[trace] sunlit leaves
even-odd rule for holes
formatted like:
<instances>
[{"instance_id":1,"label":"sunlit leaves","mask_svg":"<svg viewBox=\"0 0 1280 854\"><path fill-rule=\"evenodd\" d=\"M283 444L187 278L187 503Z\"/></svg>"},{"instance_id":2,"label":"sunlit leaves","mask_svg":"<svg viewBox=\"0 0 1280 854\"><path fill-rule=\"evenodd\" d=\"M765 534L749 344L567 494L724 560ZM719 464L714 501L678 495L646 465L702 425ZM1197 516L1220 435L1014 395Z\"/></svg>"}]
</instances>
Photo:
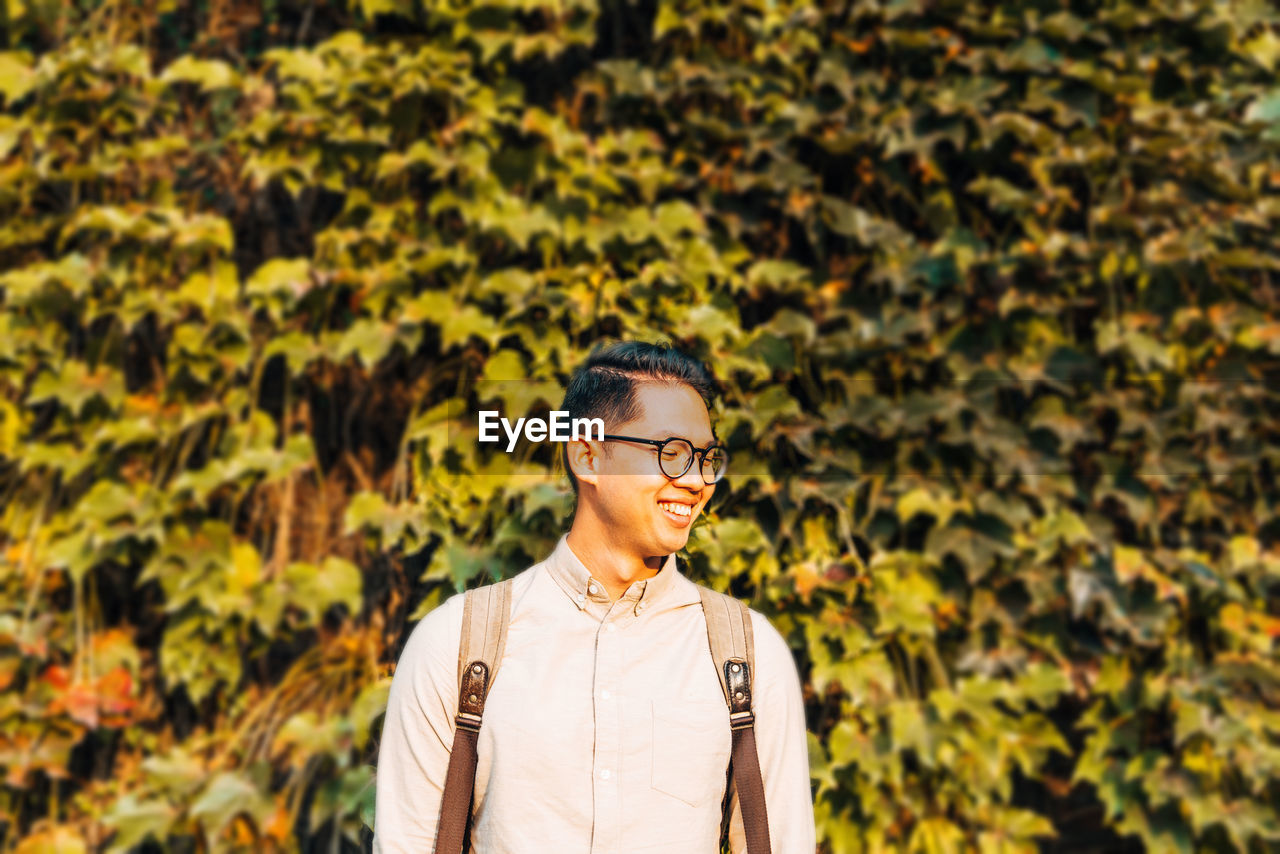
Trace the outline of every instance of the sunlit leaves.
<instances>
[{"instance_id":1,"label":"sunlit leaves","mask_svg":"<svg viewBox=\"0 0 1280 854\"><path fill-rule=\"evenodd\" d=\"M673 340L707 362L725 387L714 421L735 462L688 547L689 574L750 598L789 638L805 676L820 838L831 851L930 850L1027 851L1074 830L1075 814L1158 851L1274 841L1262 796L1275 781L1275 480L1276 235L1277 41L1265 4L1104 5L1085 11L906 2L825 9L802 3L659 3L651 20L634 4L487 2L475 10L377 0L332 11L353 27L296 38L266 30L172 55L171 37L131 29L138 15L111 15L113 39L71 37L57 50L0 52L0 247L0 487L0 673L25 711L0 737L0 764L11 788L65 773L86 731L119 733L106 812L86 779L52 808L115 845L287 846L296 825L329 821L352 841L370 810L368 755L399 630L456 590L517 571L545 555L572 505L547 449L481 454L466 416L484 401L518 416L557 402L568 372L604 337ZM53 822L32 832L37 844L82 840ZM18 3L15 28L32 28L38 9Z\"/></svg>"},{"instance_id":2,"label":"sunlit leaves","mask_svg":"<svg viewBox=\"0 0 1280 854\"><path fill-rule=\"evenodd\" d=\"M344 604L352 615L360 611L362 579L359 569L349 561L331 555L318 567L302 563L290 564L285 573L285 579L291 590L291 599L301 609L316 619L331 605Z\"/></svg>"},{"instance_id":3,"label":"sunlit leaves","mask_svg":"<svg viewBox=\"0 0 1280 854\"><path fill-rule=\"evenodd\" d=\"M234 772L224 772L212 778L191 806L191 816L201 824L208 845L215 841L226 826L239 814L246 812L254 819L257 826L263 826L270 804L260 794L256 786L242 775Z\"/></svg>"},{"instance_id":4,"label":"sunlit leaves","mask_svg":"<svg viewBox=\"0 0 1280 854\"><path fill-rule=\"evenodd\" d=\"M237 88L241 82L239 74L225 62L218 60L203 60L187 55L179 58L164 69L159 78L166 82L179 81L197 83L202 91L207 92L224 88Z\"/></svg>"},{"instance_id":5,"label":"sunlit leaves","mask_svg":"<svg viewBox=\"0 0 1280 854\"><path fill-rule=\"evenodd\" d=\"M6 107L12 107L36 86L36 75L32 65L30 55L24 52L6 51L0 53L0 94L4 94Z\"/></svg>"}]
</instances>

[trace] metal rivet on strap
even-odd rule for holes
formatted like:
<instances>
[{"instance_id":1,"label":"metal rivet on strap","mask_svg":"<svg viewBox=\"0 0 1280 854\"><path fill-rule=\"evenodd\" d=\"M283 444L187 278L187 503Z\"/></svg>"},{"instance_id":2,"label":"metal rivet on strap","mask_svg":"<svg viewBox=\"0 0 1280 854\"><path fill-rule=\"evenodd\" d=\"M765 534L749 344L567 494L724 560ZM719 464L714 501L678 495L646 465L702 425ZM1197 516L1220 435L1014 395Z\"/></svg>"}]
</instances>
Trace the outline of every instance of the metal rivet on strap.
<instances>
[{"instance_id":1,"label":"metal rivet on strap","mask_svg":"<svg viewBox=\"0 0 1280 854\"><path fill-rule=\"evenodd\" d=\"M731 671L735 673L739 672L740 670L740 665L738 664L732 664L731 667Z\"/></svg>"},{"instance_id":2,"label":"metal rivet on strap","mask_svg":"<svg viewBox=\"0 0 1280 854\"><path fill-rule=\"evenodd\" d=\"M480 664L475 664L472 668L473 673L478 674L482 673L483 668Z\"/></svg>"},{"instance_id":3,"label":"metal rivet on strap","mask_svg":"<svg viewBox=\"0 0 1280 854\"><path fill-rule=\"evenodd\" d=\"M735 693L735 699L741 700L744 696L743 692L739 691Z\"/></svg>"},{"instance_id":4,"label":"metal rivet on strap","mask_svg":"<svg viewBox=\"0 0 1280 854\"><path fill-rule=\"evenodd\" d=\"M469 701L473 703L477 701L477 695L473 693L469 695Z\"/></svg>"}]
</instances>

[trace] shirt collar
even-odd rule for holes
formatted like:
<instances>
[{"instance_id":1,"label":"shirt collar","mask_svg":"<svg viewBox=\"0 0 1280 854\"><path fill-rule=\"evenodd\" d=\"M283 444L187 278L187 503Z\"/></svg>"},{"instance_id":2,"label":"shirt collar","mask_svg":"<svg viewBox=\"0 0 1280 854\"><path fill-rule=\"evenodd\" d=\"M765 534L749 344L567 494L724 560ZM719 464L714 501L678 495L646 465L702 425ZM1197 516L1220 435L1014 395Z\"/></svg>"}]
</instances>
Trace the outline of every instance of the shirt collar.
<instances>
[{"instance_id":1,"label":"shirt collar","mask_svg":"<svg viewBox=\"0 0 1280 854\"><path fill-rule=\"evenodd\" d=\"M603 583L596 579L569 546L566 535L562 536L545 563L548 572L559 586L580 610L607 610L609 606L608 592ZM675 553L667 556L661 568L656 575L632 583L619 601L631 603L637 616L670 598L671 594L683 588L681 581L688 583L679 573Z\"/></svg>"}]
</instances>

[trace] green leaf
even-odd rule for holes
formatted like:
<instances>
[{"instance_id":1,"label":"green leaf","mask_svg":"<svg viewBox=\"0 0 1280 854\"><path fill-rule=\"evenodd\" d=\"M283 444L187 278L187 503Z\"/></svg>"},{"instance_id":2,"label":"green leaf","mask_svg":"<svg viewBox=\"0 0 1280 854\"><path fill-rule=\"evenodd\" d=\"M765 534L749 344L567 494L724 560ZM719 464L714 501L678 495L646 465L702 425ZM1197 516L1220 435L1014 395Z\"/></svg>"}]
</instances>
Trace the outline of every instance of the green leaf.
<instances>
[{"instance_id":1,"label":"green leaf","mask_svg":"<svg viewBox=\"0 0 1280 854\"><path fill-rule=\"evenodd\" d=\"M252 817L261 816L269 812L271 805L250 781L237 772L228 771L216 774L190 808L191 817L201 824L207 840L216 839L236 816L245 813Z\"/></svg>"},{"instance_id":2,"label":"green leaf","mask_svg":"<svg viewBox=\"0 0 1280 854\"><path fill-rule=\"evenodd\" d=\"M761 437L775 422L791 418L801 418L801 410L798 402L782 385L771 385L752 399L752 414L751 418L753 439Z\"/></svg>"},{"instance_id":3,"label":"green leaf","mask_svg":"<svg viewBox=\"0 0 1280 854\"><path fill-rule=\"evenodd\" d=\"M368 370L372 370L387 354L396 342L394 325L369 318L360 318L342 336L337 345L335 355L340 360L345 359L353 353L357 354L362 365Z\"/></svg>"},{"instance_id":4,"label":"green leaf","mask_svg":"<svg viewBox=\"0 0 1280 854\"><path fill-rule=\"evenodd\" d=\"M783 290L790 289L794 286L807 283L810 276L809 270L791 261L779 260L762 260L755 263L748 269L745 279L746 285L751 288L768 287Z\"/></svg>"},{"instance_id":5,"label":"green leaf","mask_svg":"<svg viewBox=\"0 0 1280 854\"><path fill-rule=\"evenodd\" d=\"M292 562L285 568L284 578L291 591L290 602L311 616L312 620L318 620L329 607L336 604L344 604L352 616L359 615L362 605L363 576L359 569L348 560L334 556L325 558L320 567L304 562Z\"/></svg>"},{"instance_id":6,"label":"green leaf","mask_svg":"<svg viewBox=\"0 0 1280 854\"><path fill-rule=\"evenodd\" d=\"M948 497L937 495L932 491L923 487L916 487L900 497L897 503L897 514L903 522L910 521L918 512L934 516L939 526L944 528L959 505Z\"/></svg>"},{"instance_id":7,"label":"green leaf","mask_svg":"<svg viewBox=\"0 0 1280 854\"><path fill-rule=\"evenodd\" d=\"M207 778L206 768L201 760L180 747L176 747L164 754L147 757L141 764L142 772L149 787L167 794L170 798L183 799L201 786Z\"/></svg>"},{"instance_id":8,"label":"green leaf","mask_svg":"<svg viewBox=\"0 0 1280 854\"><path fill-rule=\"evenodd\" d=\"M918 823L911 835L908 845L909 850L913 852L924 852L924 854L946 854L963 849L966 837L961 829L947 819L939 818L925 818Z\"/></svg>"},{"instance_id":9,"label":"green leaf","mask_svg":"<svg viewBox=\"0 0 1280 854\"><path fill-rule=\"evenodd\" d=\"M383 677L363 688L357 697L347 716L354 732L355 747L362 750L373 733L373 723L385 713L392 677Z\"/></svg>"},{"instance_id":10,"label":"green leaf","mask_svg":"<svg viewBox=\"0 0 1280 854\"><path fill-rule=\"evenodd\" d=\"M688 233L699 236L704 235L706 231L705 221L695 208L686 202L677 200L660 204L654 213L660 231L672 238Z\"/></svg>"},{"instance_id":11,"label":"green leaf","mask_svg":"<svg viewBox=\"0 0 1280 854\"><path fill-rule=\"evenodd\" d=\"M115 830L108 852L122 852L132 850L149 840L163 844L166 840L177 813L173 806L158 798L141 800L133 793L127 793L114 802L103 817L104 825Z\"/></svg>"},{"instance_id":12,"label":"green leaf","mask_svg":"<svg viewBox=\"0 0 1280 854\"><path fill-rule=\"evenodd\" d=\"M1274 73L1277 69L1277 63L1280 59L1280 39L1271 28L1263 28L1258 35L1241 45L1241 49L1255 60L1261 66L1269 72Z\"/></svg>"},{"instance_id":13,"label":"green leaf","mask_svg":"<svg viewBox=\"0 0 1280 854\"><path fill-rule=\"evenodd\" d=\"M1244 118L1248 121L1256 121L1273 122L1280 121L1280 88L1276 88L1254 99L1245 111Z\"/></svg>"}]
</instances>

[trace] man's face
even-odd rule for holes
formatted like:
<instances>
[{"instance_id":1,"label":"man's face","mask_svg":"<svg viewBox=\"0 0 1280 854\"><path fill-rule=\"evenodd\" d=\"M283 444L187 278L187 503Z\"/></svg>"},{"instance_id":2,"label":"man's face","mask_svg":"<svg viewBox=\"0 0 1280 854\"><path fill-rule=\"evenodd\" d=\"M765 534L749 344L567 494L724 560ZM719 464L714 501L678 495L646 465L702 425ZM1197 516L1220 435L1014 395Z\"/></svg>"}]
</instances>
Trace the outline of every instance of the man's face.
<instances>
[{"instance_id":1,"label":"man's face","mask_svg":"<svg viewBox=\"0 0 1280 854\"><path fill-rule=\"evenodd\" d=\"M657 446L610 440L608 452L601 457L596 493L600 517L609 525L612 538L644 557L669 554L685 547L692 524L714 492L715 487L704 483L700 470L701 458L696 456L686 473L675 479L668 478L659 467ZM638 419L611 427L610 434L657 440L679 437L702 449L714 442L708 411L699 394L687 385L641 381L635 391L641 414Z\"/></svg>"}]
</instances>

